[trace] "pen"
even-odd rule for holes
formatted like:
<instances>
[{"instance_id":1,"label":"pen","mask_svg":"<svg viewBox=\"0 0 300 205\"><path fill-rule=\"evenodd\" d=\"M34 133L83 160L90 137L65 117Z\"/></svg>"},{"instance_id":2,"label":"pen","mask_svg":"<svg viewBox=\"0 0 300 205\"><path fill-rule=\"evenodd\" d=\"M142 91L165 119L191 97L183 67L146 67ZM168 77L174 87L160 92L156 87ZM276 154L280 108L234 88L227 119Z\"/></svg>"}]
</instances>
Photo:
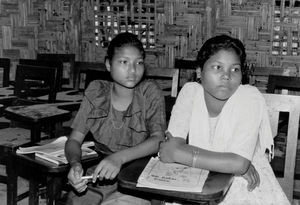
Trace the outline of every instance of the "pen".
<instances>
[{"instance_id":1,"label":"pen","mask_svg":"<svg viewBox=\"0 0 300 205\"><path fill-rule=\"evenodd\" d=\"M93 177L93 175L89 175L87 176L83 176L80 178L85 179L92 179Z\"/></svg>"}]
</instances>

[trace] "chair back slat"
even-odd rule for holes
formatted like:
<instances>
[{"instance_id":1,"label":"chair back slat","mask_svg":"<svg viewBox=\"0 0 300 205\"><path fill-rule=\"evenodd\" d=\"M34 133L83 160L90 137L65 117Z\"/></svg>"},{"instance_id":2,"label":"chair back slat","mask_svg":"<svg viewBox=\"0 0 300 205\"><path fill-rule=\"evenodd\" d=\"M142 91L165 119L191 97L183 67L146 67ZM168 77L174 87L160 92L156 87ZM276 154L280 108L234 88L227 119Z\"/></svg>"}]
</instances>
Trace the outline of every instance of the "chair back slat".
<instances>
[{"instance_id":1,"label":"chair back slat","mask_svg":"<svg viewBox=\"0 0 300 205\"><path fill-rule=\"evenodd\" d=\"M48 102L50 103L55 102L56 98L56 94L57 92L55 87L56 83L57 69L52 67L47 67L27 65L17 65L16 74L16 81L14 89L14 94L19 98L28 99L32 97L36 97L46 95L48 95Z\"/></svg>"},{"instance_id":2,"label":"chair back slat","mask_svg":"<svg viewBox=\"0 0 300 205\"><path fill-rule=\"evenodd\" d=\"M0 80L1 83L0 83L0 87L8 87L9 85L9 81L10 65L10 59L8 58L0 58L0 68L3 69L2 74L3 75L1 79Z\"/></svg>"},{"instance_id":3,"label":"chair back slat","mask_svg":"<svg viewBox=\"0 0 300 205\"><path fill-rule=\"evenodd\" d=\"M286 146L284 168L284 173L283 178L276 177L291 203L293 199L295 168L298 137L299 122L300 114L300 96L287 95L275 94L263 94L264 98L265 98L269 113L272 129L272 133L274 134L274 138L278 133L278 126L280 118L279 115L280 112L284 112L288 113L288 120L286 142ZM276 155L274 159L276 161Z\"/></svg>"},{"instance_id":4,"label":"chair back slat","mask_svg":"<svg viewBox=\"0 0 300 205\"><path fill-rule=\"evenodd\" d=\"M273 75L269 75L268 80L267 88L266 92L269 93L275 93L276 90L281 90L281 93L284 94L283 90L281 89L284 89L288 91L288 94L290 94L294 93L299 95L300 93L300 77L290 76L283 76Z\"/></svg>"},{"instance_id":5,"label":"chair back slat","mask_svg":"<svg viewBox=\"0 0 300 205\"><path fill-rule=\"evenodd\" d=\"M62 62L56 61L39 60L33 59L19 59L19 64L24 65L29 65L45 67L53 67L57 69L56 84L55 86L57 91L61 91L62 87L63 68L63 66Z\"/></svg>"},{"instance_id":6,"label":"chair back slat","mask_svg":"<svg viewBox=\"0 0 300 205\"><path fill-rule=\"evenodd\" d=\"M78 89L78 87L74 87L78 85L77 80L77 76L79 75L79 71L77 70L75 70L75 54L66 54L46 53L38 53L37 56L37 60L43 60L47 61L58 62L56 61L63 63L62 85L65 88L73 88Z\"/></svg>"},{"instance_id":7,"label":"chair back slat","mask_svg":"<svg viewBox=\"0 0 300 205\"><path fill-rule=\"evenodd\" d=\"M171 97L177 97L178 92L179 88L178 89L180 77L179 74L180 74L180 70L176 68L146 68L145 77L147 79L162 80L166 80L168 79L172 81L171 84L171 94L170 92Z\"/></svg>"}]
</instances>

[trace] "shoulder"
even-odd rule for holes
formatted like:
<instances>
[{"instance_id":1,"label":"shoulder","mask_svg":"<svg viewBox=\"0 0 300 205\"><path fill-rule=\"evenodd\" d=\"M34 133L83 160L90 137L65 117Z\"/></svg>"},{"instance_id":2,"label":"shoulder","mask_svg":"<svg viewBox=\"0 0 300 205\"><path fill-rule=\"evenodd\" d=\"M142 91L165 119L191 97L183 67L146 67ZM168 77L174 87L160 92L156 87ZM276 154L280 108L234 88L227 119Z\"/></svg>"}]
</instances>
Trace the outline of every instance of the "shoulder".
<instances>
[{"instance_id":1,"label":"shoulder","mask_svg":"<svg viewBox=\"0 0 300 205\"><path fill-rule=\"evenodd\" d=\"M181 95L185 94L183 95L188 95L192 96L201 95L203 92L203 88L201 84L197 82L189 82L185 83L181 90L179 94Z\"/></svg>"},{"instance_id":2,"label":"shoulder","mask_svg":"<svg viewBox=\"0 0 300 205\"><path fill-rule=\"evenodd\" d=\"M235 98L235 99L240 102L238 103L242 106L250 108L248 110L256 109L260 108L265 104L265 100L262 94L255 86L247 85L240 85L236 93Z\"/></svg>"},{"instance_id":3,"label":"shoulder","mask_svg":"<svg viewBox=\"0 0 300 205\"><path fill-rule=\"evenodd\" d=\"M186 89L190 89L197 90L202 89L202 85L200 83L196 82L188 82L184 84L183 88Z\"/></svg>"},{"instance_id":4,"label":"shoulder","mask_svg":"<svg viewBox=\"0 0 300 205\"><path fill-rule=\"evenodd\" d=\"M149 95L147 94L154 95L152 94L162 95L162 91L157 82L153 80L144 80L137 86L136 90L142 94L143 95Z\"/></svg>"},{"instance_id":5,"label":"shoulder","mask_svg":"<svg viewBox=\"0 0 300 205\"><path fill-rule=\"evenodd\" d=\"M246 92L255 93L253 94L261 95L261 93L258 89L257 87L247 84L243 85L240 85L239 88L240 89Z\"/></svg>"},{"instance_id":6,"label":"shoulder","mask_svg":"<svg viewBox=\"0 0 300 205\"><path fill-rule=\"evenodd\" d=\"M238 91L240 94L241 95L245 95L243 96L249 100L254 99L254 100L257 99L263 99L263 95L262 94L258 89L257 87L249 85L240 85L238 89Z\"/></svg>"},{"instance_id":7,"label":"shoulder","mask_svg":"<svg viewBox=\"0 0 300 205\"><path fill-rule=\"evenodd\" d=\"M86 89L84 93L85 96L91 101L100 96L106 95L105 94L110 92L111 82L102 80L94 80L96 81L92 81Z\"/></svg>"}]
</instances>

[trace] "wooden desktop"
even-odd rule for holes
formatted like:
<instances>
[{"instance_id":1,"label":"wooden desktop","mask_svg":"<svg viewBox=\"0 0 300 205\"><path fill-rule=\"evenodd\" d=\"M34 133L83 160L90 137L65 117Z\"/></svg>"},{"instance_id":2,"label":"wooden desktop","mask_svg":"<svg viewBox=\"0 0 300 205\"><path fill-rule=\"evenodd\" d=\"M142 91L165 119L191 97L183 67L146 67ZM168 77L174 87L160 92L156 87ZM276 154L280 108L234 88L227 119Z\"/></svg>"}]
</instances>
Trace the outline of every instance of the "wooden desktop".
<instances>
[{"instance_id":1,"label":"wooden desktop","mask_svg":"<svg viewBox=\"0 0 300 205\"><path fill-rule=\"evenodd\" d=\"M210 172L206 181L203 188L202 192L196 193L165 190L151 188L137 187L137 182L138 178L142 172L149 160L149 158L143 158L134 161L130 163L119 172L118 178L120 189L125 192L132 193L142 193L151 198L152 200L152 204L160 204L160 201L169 200L173 200L181 202L190 203L199 203L214 204L220 202L225 196L230 187L233 180L233 175L229 174Z\"/></svg>"}]
</instances>

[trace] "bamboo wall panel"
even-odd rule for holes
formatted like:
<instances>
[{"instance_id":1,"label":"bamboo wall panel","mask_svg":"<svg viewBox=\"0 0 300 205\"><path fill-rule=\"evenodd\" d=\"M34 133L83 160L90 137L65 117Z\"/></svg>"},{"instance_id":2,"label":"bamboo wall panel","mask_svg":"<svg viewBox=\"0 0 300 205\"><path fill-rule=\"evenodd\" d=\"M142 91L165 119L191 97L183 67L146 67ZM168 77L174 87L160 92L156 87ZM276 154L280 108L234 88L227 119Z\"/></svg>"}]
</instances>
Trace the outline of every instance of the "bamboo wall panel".
<instances>
[{"instance_id":1,"label":"bamboo wall panel","mask_svg":"<svg viewBox=\"0 0 300 205\"><path fill-rule=\"evenodd\" d=\"M14 68L18 58L35 58L37 53L75 53L77 61L103 62L108 43L119 32L128 31L137 34L143 43L147 52L146 64L152 67L174 67L174 59L194 59L203 42L214 35L225 33L240 39L245 43L248 57L247 62L250 67L271 67L283 69L283 74L299 75L300 50L299 45L300 5L299 0L158 0L113 0L109 1L103 0L0 0L0 21L1 25L0 40L0 56L12 59L11 79L13 79Z\"/></svg>"},{"instance_id":2,"label":"bamboo wall panel","mask_svg":"<svg viewBox=\"0 0 300 205\"><path fill-rule=\"evenodd\" d=\"M0 0L0 22L1 26L0 39L0 56L10 58L11 60L11 68L10 79L13 80L16 66L19 58L36 58L36 53L76 53L79 57L80 53L79 39L78 35L80 23L79 19L77 18L80 6L78 2L81 1L69 0Z\"/></svg>"},{"instance_id":3,"label":"bamboo wall panel","mask_svg":"<svg viewBox=\"0 0 300 205\"><path fill-rule=\"evenodd\" d=\"M216 19L217 24L215 33L225 33L239 38L245 43L247 51L247 56L248 64L257 67L272 67L286 69L290 69L291 73L299 73L299 45L300 5L299 1L295 0L288 1L276 0L224 0L218 1L218 5Z\"/></svg>"}]
</instances>

